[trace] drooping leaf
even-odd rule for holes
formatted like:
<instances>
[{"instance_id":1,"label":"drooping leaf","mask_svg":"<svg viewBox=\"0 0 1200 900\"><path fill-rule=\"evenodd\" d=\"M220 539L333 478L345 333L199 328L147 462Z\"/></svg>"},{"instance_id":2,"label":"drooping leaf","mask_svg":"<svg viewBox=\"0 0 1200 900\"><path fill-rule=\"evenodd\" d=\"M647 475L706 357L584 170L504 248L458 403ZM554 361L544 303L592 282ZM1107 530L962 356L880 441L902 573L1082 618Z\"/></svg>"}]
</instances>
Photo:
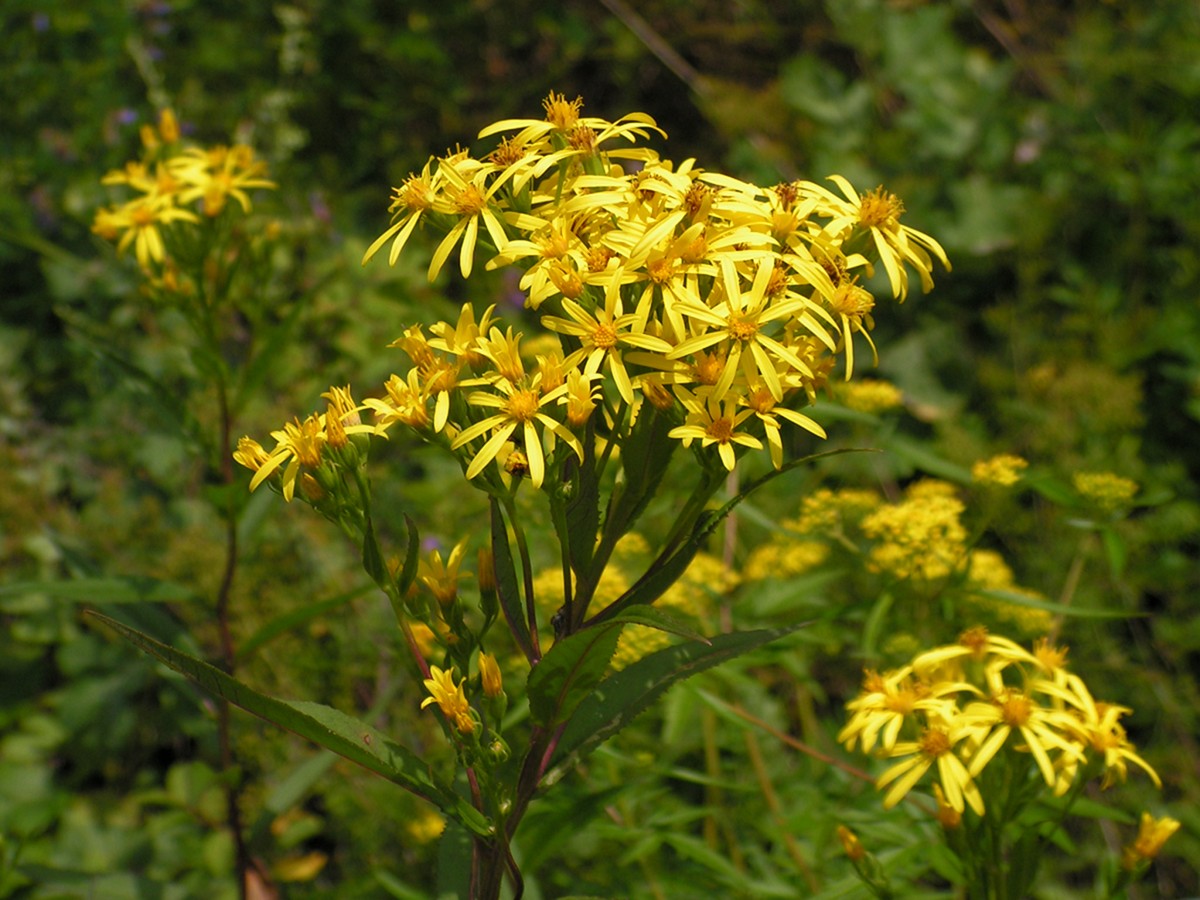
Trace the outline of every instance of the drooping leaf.
<instances>
[{"instance_id":1,"label":"drooping leaf","mask_svg":"<svg viewBox=\"0 0 1200 900\"><path fill-rule=\"evenodd\" d=\"M426 763L409 750L361 721L330 707L306 701L285 701L264 695L206 662L187 655L101 614L90 612L93 617L107 625L140 649L193 680L208 692L340 755L434 803L444 812L478 834L485 835L489 829L488 821L462 797L434 777Z\"/></svg>"},{"instance_id":2,"label":"drooping leaf","mask_svg":"<svg viewBox=\"0 0 1200 900\"><path fill-rule=\"evenodd\" d=\"M708 642L691 641L655 652L605 679L593 690L568 721L551 759L551 767L557 768L584 755L617 732L653 703L673 685L689 677L795 631L803 624L779 628L717 635Z\"/></svg>"}]
</instances>

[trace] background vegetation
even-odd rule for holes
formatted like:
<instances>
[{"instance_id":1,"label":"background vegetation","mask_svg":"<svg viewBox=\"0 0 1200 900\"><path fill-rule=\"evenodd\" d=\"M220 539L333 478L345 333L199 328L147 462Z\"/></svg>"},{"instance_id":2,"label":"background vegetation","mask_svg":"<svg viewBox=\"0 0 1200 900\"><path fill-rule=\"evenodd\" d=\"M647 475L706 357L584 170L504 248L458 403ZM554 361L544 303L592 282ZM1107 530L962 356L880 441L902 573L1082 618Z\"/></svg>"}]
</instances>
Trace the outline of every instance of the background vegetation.
<instances>
[{"instance_id":1,"label":"background vegetation","mask_svg":"<svg viewBox=\"0 0 1200 900\"><path fill-rule=\"evenodd\" d=\"M955 265L933 293L877 312L880 374L904 390L903 412L854 416L830 400L825 411L844 445L885 447L865 461L841 456L747 509L723 547L738 572L818 487L870 486L893 498L922 475L966 482L972 461L1004 451L1030 459L1029 487L991 522L986 545L1003 552L1021 584L1083 609L1121 616L1066 618L1059 632L1095 693L1135 708L1130 735L1165 779L1161 797L1138 779L1106 796L1132 817L1147 806L1183 820L1143 897L1200 894L1200 720L1200 566L1200 166L1200 12L1190 0L1146 4L813 0L791 3L653 0L634 12L620 1L398 4L354 0L87 3L8 0L0 21L0 513L0 897L236 897L223 787L240 778L248 846L281 897L425 897L435 880L438 824L403 793L243 715L233 719L239 773L221 771L212 702L80 616L89 604L198 654L217 655L212 608L223 538L213 507L215 462L180 428L183 418L212 422L211 397L184 389L197 372L181 344L182 325L145 304L134 270L88 232L94 210L109 199L98 178L136 154L138 127L168 105L199 141L245 140L270 162L281 191L257 203L285 237L260 296L264 317L297 321L239 427L259 436L312 404L329 384L380 384L395 362L383 347L410 323L446 316L464 297L455 275L426 286L420 261L360 269L362 251L387 223L388 186L496 118L534 115L550 89L582 97L597 116L646 110L669 132L671 155L763 183L840 172L864 189L881 182L906 200L905 222L939 237ZM750 585L723 597L720 614L744 623L813 617L802 636L695 679L599 754L529 821L521 846L533 896L852 896L856 886L833 831L847 822L916 895L938 895L920 810L881 811L875 791L796 743L842 758L834 740L865 659L890 649L865 642L873 590L828 566L824 578ZM379 727L410 727L419 697L350 548L301 509L282 514L265 492L246 512L233 622L244 676L267 691L375 714ZM451 547L478 511L446 496L459 471L411 446L388 450L397 504L421 513L424 531ZM1129 836L1095 825L1039 879L1038 897L1089 897L1096 856ZM1088 507L1070 486L1076 471L1112 471L1141 485L1133 507L1114 517ZM278 636L262 627L321 600L332 613L298 617ZM514 317L513 285L496 280L483 288ZM953 609L931 639L951 641L966 611ZM174 400L146 386L179 380Z\"/></svg>"}]
</instances>

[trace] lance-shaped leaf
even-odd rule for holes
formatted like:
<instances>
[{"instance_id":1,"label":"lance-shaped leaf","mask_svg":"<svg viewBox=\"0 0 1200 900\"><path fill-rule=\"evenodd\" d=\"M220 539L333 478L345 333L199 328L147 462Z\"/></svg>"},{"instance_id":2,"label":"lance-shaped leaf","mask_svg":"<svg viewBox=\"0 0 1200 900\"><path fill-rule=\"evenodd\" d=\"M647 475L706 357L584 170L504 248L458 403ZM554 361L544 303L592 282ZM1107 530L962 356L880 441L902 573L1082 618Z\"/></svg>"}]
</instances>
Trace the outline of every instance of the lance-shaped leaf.
<instances>
[{"instance_id":1,"label":"lance-shaped leaf","mask_svg":"<svg viewBox=\"0 0 1200 900\"><path fill-rule=\"evenodd\" d=\"M567 534L559 537L567 542L570 563L576 573L585 573L589 571L599 525L599 486L596 470L594 417L589 419L584 442L584 460L577 464L573 458L568 458L569 469L573 474L572 481L573 489L565 505Z\"/></svg>"},{"instance_id":2,"label":"lance-shaped leaf","mask_svg":"<svg viewBox=\"0 0 1200 900\"><path fill-rule=\"evenodd\" d=\"M692 625L676 614L647 605L638 605L621 614L557 642L530 673L527 684L531 715L534 723L549 726L566 721L604 676L616 647L622 625L637 624L678 635L699 644L709 644L708 639L696 632Z\"/></svg>"},{"instance_id":3,"label":"lance-shaped leaf","mask_svg":"<svg viewBox=\"0 0 1200 900\"><path fill-rule=\"evenodd\" d=\"M303 701L283 701L260 693L211 665L181 652L106 616L89 612L140 649L193 680L207 691L239 707L336 753L428 800L476 834L487 836L492 831L489 822L462 797L434 777L427 764L413 753L365 723L330 707Z\"/></svg>"},{"instance_id":4,"label":"lance-shaped leaf","mask_svg":"<svg viewBox=\"0 0 1200 900\"><path fill-rule=\"evenodd\" d=\"M519 647L528 658L533 658L532 644L523 606L506 525L497 499L491 498L491 534L496 587L502 610Z\"/></svg>"},{"instance_id":5,"label":"lance-shaped leaf","mask_svg":"<svg viewBox=\"0 0 1200 900\"><path fill-rule=\"evenodd\" d=\"M535 724L548 727L565 721L601 680L615 650L623 622L615 619L569 636L555 643L528 675L527 690L531 718Z\"/></svg>"},{"instance_id":6,"label":"lance-shaped leaf","mask_svg":"<svg viewBox=\"0 0 1200 900\"><path fill-rule=\"evenodd\" d=\"M787 627L719 635L708 641L691 641L655 652L602 681L569 720L555 749L550 766L555 769L577 760L616 733L652 704L674 684L730 659L750 651L803 627L803 623Z\"/></svg>"}]
</instances>

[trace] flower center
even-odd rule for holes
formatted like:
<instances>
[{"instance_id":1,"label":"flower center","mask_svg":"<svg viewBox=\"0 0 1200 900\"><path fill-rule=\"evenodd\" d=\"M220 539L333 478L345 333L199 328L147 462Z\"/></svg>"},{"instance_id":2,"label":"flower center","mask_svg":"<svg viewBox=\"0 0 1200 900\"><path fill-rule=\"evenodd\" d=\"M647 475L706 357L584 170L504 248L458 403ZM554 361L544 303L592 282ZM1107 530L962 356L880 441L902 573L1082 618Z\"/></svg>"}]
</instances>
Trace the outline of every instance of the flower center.
<instances>
[{"instance_id":1,"label":"flower center","mask_svg":"<svg viewBox=\"0 0 1200 900\"><path fill-rule=\"evenodd\" d=\"M515 393L504 405L504 411L513 419L519 422L525 422L532 421L536 416L540 406L538 396L533 391L525 390Z\"/></svg>"},{"instance_id":2,"label":"flower center","mask_svg":"<svg viewBox=\"0 0 1200 900\"><path fill-rule=\"evenodd\" d=\"M929 728L921 737L918 743L922 753L930 757L938 757L949 752L952 746L948 733L944 729L936 728Z\"/></svg>"},{"instance_id":3,"label":"flower center","mask_svg":"<svg viewBox=\"0 0 1200 900\"><path fill-rule=\"evenodd\" d=\"M861 197L859 212L859 221L865 227L884 227L895 222L904 211L903 204L896 196L886 191L881 186Z\"/></svg>"},{"instance_id":4,"label":"flower center","mask_svg":"<svg viewBox=\"0 0 1200 900\"><path fill-rule=\"evenodd\" d=\"M732 420L726 417L715 418L706 428L705 432L707 436L722 444L728 443L732 437L733 433L733 425Z\"/></svg>"},{"instance_id":5,"label":"flower center","mask_svg":"<svg viewBox=\"0 0 1200 900\"><path fill-rule=\"evenodd\" d=\"M610 324L605 323L601 323L591 332L590 339L594 347L602 349L609 349L617 344L618 336L616 329Z\"/></svg>"},{"instance_id":6,"label":"flower center","mask_svg":"<svg viewBox=\"0 0 1200 900\"><path fill-rule=\"evenodd\" d=\"M1009 692L999 700L1000 712L1003 721L1009 726L1019 728L1024 727L1028 722L1031 716L1033 708L1031 701L1022 694L1015 692Z\"/></svg>"},{"instance_id":7,"label":"flower center","mask_svg":"<svg viewBox=\"0 0 1200 900\"><path fill-rule=\"evenodd\" d=\"M662 258L649 263L647 269L650 279L654 282L661 285L669 281L674 274L675 268L671 261L665 258Z\"/></svg>"},{"instance_id":8,"label":"flower center","mask_svg":"<svg viewBox=\"0 0 1200 900\"><path fill-rule=\"evenodd\" d=\"M754 318L743 314L733 314L729 320L728 327L730 335L735 339L741 341L747 341L753 338L757 334L759 327Z\"/></svg>"},{"instance_id":9,"label":"flower center","mask_svg":"<svg viewBox=\"0 0 1200 900\"><path fill-rule=\"evenodd\" d=\"M477 186L471 184L460 192L454 201L454 206L457 212L464 216L473 216L478 214L486 207L486 201L482 193Z\"/></svg>"}]
</instances>

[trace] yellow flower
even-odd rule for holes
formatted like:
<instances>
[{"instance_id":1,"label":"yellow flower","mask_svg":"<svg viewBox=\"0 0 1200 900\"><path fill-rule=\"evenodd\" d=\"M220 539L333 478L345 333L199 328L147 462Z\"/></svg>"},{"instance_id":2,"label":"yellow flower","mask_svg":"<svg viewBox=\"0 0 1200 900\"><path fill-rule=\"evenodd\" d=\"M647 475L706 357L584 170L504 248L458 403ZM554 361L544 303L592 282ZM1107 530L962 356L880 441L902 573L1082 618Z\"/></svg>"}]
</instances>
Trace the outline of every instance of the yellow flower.
<instances>
[{"instance_id":1,"label":"yellow flower","mask_svg":"<svg viewBox=\"0 0 1200 900\"><path fill-rule=\"evenodd\" d=\"M910 493L905 501L880 507L861 522L864 535L877 540L869 556L869 566L876 571L888 572L900 578L916 578L931 580L947 577L960 565L966 553L967 532L959 519L965 507L957 498L926 489Z\"/></svg>"},{"instance_id":2,"label":"yellow flower","mask_svg":"<svg viewBox=\"0 0 1200 900\"><path fill-rule=\"evenodd\" d=\"M149 271L152 263L162 263L166 255L165 247L159 227L181 221L194 223L200 221L190 211L176 207L173 197L150 194L133 200L113 210L98 212L93 228L98 233L107 234L124 232L119 239L117 247L118 254L124 252L132 242L135 246L135 253L141 269Z\"/></svg>"},{"instance_id":3,"label":"yellow flower","mask_svg":"<svg viewBox=\"0 0 1200 900\"><path fill-rule=\"evenodd\" d=\"M820 425L808 416L786 407L777 405L777 401L765 385L755 385L737 400L752 411L762 427L769 445L772 463L776 469L782 467L783 449L780 425L777 417L781 417L823 439L827 437L826 433Z\"/></svg>"},{"instance_id":4,"label":"yellow flower","mask_svg":"<svg viewBox=\"0 0 1200 900\"><path fill-rule=\"evenodd\" d=\"M260 444L246 435L238 439L237 448L233 455L234 461L256 473L271 457Z\"/></svg>"},{"instance_id":5,"label":"yellow flower","mask_svg":"<svg viewBox=\"0 0 1200 900\"><path fill-rule=\"evenodd\" d=\"M1025 742L1018 748L1032 754L1047 785L1053 788L1058 776L1048 751L1055 750L1069 757L1081 757L1082 753L1073 742L1074 719L1069 712L1043 707L1025 692L1004 686L999 680L998 669L989 669L989 676L996 674L992 684L993 692L987 701L972 703L965 707L958 719L960 724L972 730L972 743L977 744L968 771L975 778L1004 745L1013 731L1018 732Z\"/></svg>"},{"instance_id":6,"label":"yellow flower","mask_svg":"<svg viewBox=\"0 0 1200 900\"><path fill-rule=\"evenodd\" d=\"M903 394L897 387L889 382L877 379L864 379L860 381L846 383L837 391L843 402L848 408L864 413L877 414L903 405Z\"/></svg>"},{"instance_id":7,"label":"yellow flower","mask_svg":"<svg viewBox=\"0 0 1200 900\"><path fill-rule=\"evenodd\" d=\"M633 386L622 358L621 348L625 346L663 353L670 351L670 345L662 339L639 330L641 324L636 314L624 313L617 282L613 281L606 292L604 307L589 311L568 297L561 300L561 306L568 318L545 316L542 320L543 325L556 332L573 336L581 342L585 376L591 376L606 368L612 375L619 393L626 403L634 404ZM573 353L566 362L573 364L577 359Z\"/></svg>"},{"instance_id":8,"label":"yellow flower","mask_svg":"<svg viewBox=\"0 0 1200 900\"><path fill-rule=\"evenodd\" d=\"M362 259L362 265L366 264L388 240L393 240L389 256L389 265L393 265L424 213L432 208L437 197L440 180L436 182L431 170L434 161L431 157L420 175L410 174L403 185L393 189L393 196L389 211L394 214L395 222L369 246Z\"/></svg>"},{"instance_id":9,"label":"yellow flower","mask_svg":"<svg viewBox=\"0 0 1200 900\"><path fill-rule=\"evenodd\" d=\"M1001 454L985 460L977 461L972 468L972 480L985 485L1001 487L1009 487L1015 484L1020 480L1022 471L1028 467L1028 462L1021 457L1009 454Z\"/></svg>"},{"instance_id":10,"label":"yellow flower","mask_svg":"<svg viewBox=\"0 0 1200 900\"><path fill-rule=\"evenodd\" d=\"M952 724L934 719L917 741L899 742L889 752L890 757L907 757L880 776L876 783L878 789L888 788L883 804L885 808L892 808L910 791L928 770L936 764L940 783L945 794L946 802L955 810L961 813L966 802L979 816L984 814L983 799L969 772L957 753L956 746L967 734L965 730Z\"/></svg>"},{"instance_id":11,"label":"yellow flower","mask_svg":"<svg viewBox=\"0 0 1200 900\"><path fill-rule=\"evenodd\" d=\"M933 286L931 252L948 271L950 264L940 244L930 236L898 222L905 208L899 199L881 187L860 196L845 178L835 174L828 179L837 185L849 203L821 186L806 182L802 186L820 195L829 205L834 217L826 227L826 231L835 234L847 229L867 229L888 276L893 294L902 301L907 294L907 272L904 265L911 265L918 271L924 291L929 291Z\"/></svg>"},{"instance_id":12,"label":"yellow flower","mask_svg":"<svg viewBox=\"0 0 1200 900\"><path fill-rule=\"evenodd\" d=\"M1161 780L1155 770L1139 755L1127 738L1125 730L1118 720L1132 711L1127 707L1096 701L1081 678L1072 674L1065 677L1066 691L1057 691L1050 687L1045 690L1067 701L1075 710L1075 726L1077 737L1085 749L1102 756L1105 768L1102 786L1107 787L1117 780L1124 781L1127 776L1127 763L1131 762L1144 770L1156 786L1161 788ZM1073 777L1075 766L1067 765L1063 777Z\"/></svg>"},{"instance_id":13,"label":"yellow flower","mask_svg":"<svg viewBox=\"0 0 1200 900\"><path fill-rule=\"evenodd\" d=\"M421 704L422 710L435 702L447 720L454 725L461 734L470 736L476 729L477 725L474 712L466 698L464 688L465 680L456 684L453 675L453 670L444 670L436 666L430 666L431 678L424 680L424 684L430 695Z\"/></svg>"},{"instance_id":14,"label":"yellow flower","mask_svg":"<svg viewBox=\"0 0 1200 900\"><path fill-rule=\"evenodd\" d=\"M960 667L963 662L969 660L980 664L990 660L997 661L1036 664L1036 659L1027 651L1011 640L1002 636L991 634L983 626L974 626L960 634L957 643L933 649L922 654L913 660L912 665L915 672L924 677L928 677L947 666Z\"/></svg>"},{"instance_id":15,"label":"yellow flower","mask_svg":"<svg viewBox=\"0 0 1200 900\"><path fill-rule=\"evenodd\" d=\"M688 411L686 423L671 430L668 436L682 440L685 447L690 446L693 440L700 440L703 447L716 443L721 463L731 472L737 462L733 444L759 449L763 446L757 438L737 430L739 425L752 414L752 410L737 411L735 398L719 401L711 394L704 400L682 388L676 388L677 394Z\"/></svg>"},{"instance_id":16,"label":"yellow flower","mask_svg":"<svg viewBox=\"0 0 1200 900\"><path fill-rule=\"evenodd\" d=\"M756 581L770 578L787 579L807 572L824 562L829 556L829 548L824 542L809 540L796 540L785 539L770 542L755 548L751 553L742 567L743 577L748 581Z\"/></svg>"},{"instance_id":17,"label":"yellow flower","mask_svg":"<svg viewBox=\"0 0 1200 900\"><path fill-rule=\"evenodd\" d=\"M866 852L857 835L845 825L838 825L837 830L837 834L843 850L847 857L851 862L859 862L865 857Z\"/></svg>"},{"instance_id":18,"label":"yellow flower","mask_svg":"<svg viewBox=\"0 0 1200 900\"><path fill-rule=\"evenodd\" d=\"M179 203L189 203L196 199L202 199L204 215L211 217L219 215L224 208L229 197L233 197L247 214L252 207L247 191L256 188L274 189L275 183L266 178L267 168L264 162L255 160L253 150L244 144L231 147L218 146L211 149L188 148L169 162L172 173L186 185L179 195Z\"/></svg>"},{"instance_id":19,"label":"yellow flower","mask_svg":"<svg viewBox=\"0 0 1200 900\"><path fill-rule=\"evenodd\" d=\"M1142 812L1138 834L1133 842L1124 848L1122 856L1122 864L1124 868L1131 870L1140 864L1155 859L1159 854L1166 841L1180 828L1180 822L1170 817L1156 819L1147 812Z\"/></svg>"},{"instance_id":20,"label":"yellow flower","mask_svg":"<svg viewBox=\"0 0 1200 900\"><path fill-rule=\"evenodd\" d=\"M561 439L583 460L583 450L578 440L567 427L542 410L552 408L567 389L566 384L544 394L540 391L539 376L535 375L528 387L519 387L506 380L501 380L492 385L494 392L476 391L467 398L471 405L497 409L497 413L489 416L464 429L451 444L451 450L458 450L489 431L491 435L472 458L466 470L466 478L472 479L494 460L513 434L519 430L524 452L528 459L530 479L535 488L540 488L545 476L545 458L544 439L550 447L554 437Z\"/></svg>"},{"instance_id":21,"label":"yellow flower","mask_svg":"<svg viewBox=\"0 0 1200 900\"><path fill-rule=\"evenodd\" d=\"M434 201L434 211L457 217L456 221L433 253L428 271L428 278L432 281L438 274L456 244L461 240L459 253L460 271L464 278L470 277L473 266L473 258L481 220L496 250L503 251L508 239L493 198L504 182L496 178L489 186L487 177L493 172L489 166L456 156L441 159L439 174L445 177L444 186Z\"/></svg>"},{"instance_id":22,"label":"yellow flower","mask_svg":"<svg viewBox=\"0 0 1200 900\"><path fill-rule=\"evenodd\" d=\"M952 719L956 712L956 703L951 696L962 691L977 692L973 686L960 682L945 681L932 683L913 678L912 668L906 667L880 675L869 669L865 674L863 690L860 695L845 705L853 714L846 726L839 732L837 740L849 750L859 741L863 752L870 752L878 740L884 750L890 751L895 748L902 729L906 723L926 720L931 716L944 721Z\"/></svg>"},{"instance_id":23,"label":"yellow flower","mask_svg":"<svg viewBox=\"0 0 1200 900\"><path fill-rule=\"evenodd\" d=\"M458 573L466 548L465 538L454 547L447 560L443 561L440 551L436 549L431 550L427 555L419 560L418 571L418 578L430 591L440 604L444 606L453 602L458 595L458 583L464 577Z\"/></svg>"},{"instance_id":24,"label":"yellow flower","mask_svg":"<svg viewBox=\"0 0 1200 900\"><path fill-rule=\"evenodd\" d=\"M485 652L481 651L479 655L479 665L483 690L487 697L494 698L503 693L503 685L501 671L495 657Z\"/></svg>"},{"instance_id":25,"label":"yellow flower","mask_svg":"<svg viewBox=\"0 0 1200 900\"><path fill-rule=\"evenodd\" d=\"M326 438L323 417L313 413L302 422L297 418L285 425L283 429L271 433L277 443L265 461L258 467L250 485L251 492L283 464L287 463L282 476L282 490L285 500L290 502L294 493L296 479L302 466L313 470L320 465Z\"/></svg>"},{"instance_id":26,"label":"yellow flower","mask_svg":"<svg viewBox=\"0 0 1200 900\"><path fill-rule=\"evenodd\" d=\"M373 411L380 433L384 433L396 421L418 430L428 427L431 421L428 409L428 398L421 383L419 370L415 368L409 371L406 379L401 379L397 374L392 374L384 385L387 395L387 399L367 398L364 402L365 406Z\"/></svg>"},{"instance_id":27,"label":"yellow flower","mask_svg":"<svg viewBox=\"0 0 1200 900\"><path fill-rule=\"evenodd\" d=\"M1106 511L1111 512L1129 505L1138 489L1138 483L1110 472L1090 473L1078 472L1073 475L1073 483L1076 490L1081 495Z\"/></svg>"},{"instance_id":28,"label":"yellow flower","mask_svg":"<svg viewBox=\"0 0 1200 900\"><path fill-rule=\"evenodd\" d=\"M722 258L720 270L723 293L721 302L713 308L703 304L683 303L678 305L679 312L691 321L707 326L708 330L675 346L668 354L669 359L679 359L719 344L727 348L726 367L720 379L713 387L714 400L723 399L739 369L739 361L748 381L763 381L777 403L783 399L783 389L774 360L784 363L786 370L812 378L813 372L794 351L767 333L772 323L804 314L809 302L798 296L774 301L766 292L774 267L774 260L769 256L760 260L749 290L743 290L740 277L732 261ZM809 327L817 336L829 336L813 321Z\"/></svg>"}]
</instances>

